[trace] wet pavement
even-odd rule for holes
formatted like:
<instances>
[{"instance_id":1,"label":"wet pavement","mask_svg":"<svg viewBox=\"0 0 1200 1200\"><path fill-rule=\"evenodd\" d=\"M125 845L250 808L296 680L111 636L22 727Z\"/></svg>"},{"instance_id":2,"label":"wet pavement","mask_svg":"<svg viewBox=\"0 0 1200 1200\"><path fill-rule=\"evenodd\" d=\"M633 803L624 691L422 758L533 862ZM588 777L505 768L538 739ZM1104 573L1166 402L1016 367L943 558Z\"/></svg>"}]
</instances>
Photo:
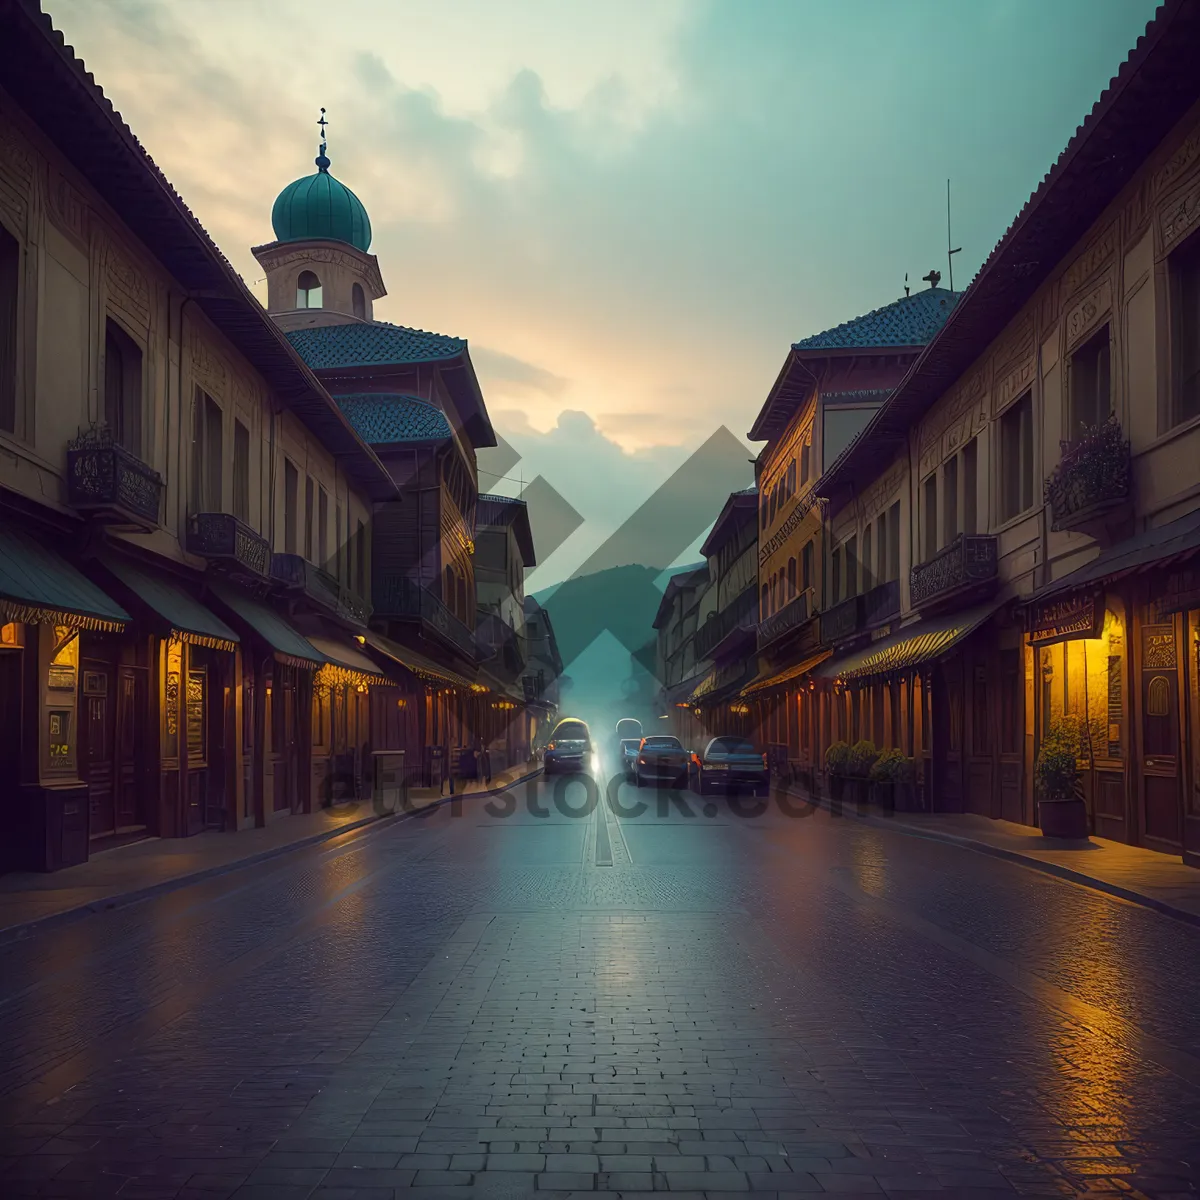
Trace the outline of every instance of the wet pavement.
<instances>
[{"instance_id":1,"label":"wet pavement","mask_svg":"<svg viewBox=\"0 0 1200 1200\"><path fill-rule=\"evenodd\" d=\"M0 1196L337 1200L399 1196L568 1194L592 1191L866 1196L1197 1195L1200 1177L1200 928L1050 876L952 845L772 801L759 817L754 803L614 789L619 816L580 780L556 778L348 833L329 842L0 946Z\"/></svg>"}]
</instances>

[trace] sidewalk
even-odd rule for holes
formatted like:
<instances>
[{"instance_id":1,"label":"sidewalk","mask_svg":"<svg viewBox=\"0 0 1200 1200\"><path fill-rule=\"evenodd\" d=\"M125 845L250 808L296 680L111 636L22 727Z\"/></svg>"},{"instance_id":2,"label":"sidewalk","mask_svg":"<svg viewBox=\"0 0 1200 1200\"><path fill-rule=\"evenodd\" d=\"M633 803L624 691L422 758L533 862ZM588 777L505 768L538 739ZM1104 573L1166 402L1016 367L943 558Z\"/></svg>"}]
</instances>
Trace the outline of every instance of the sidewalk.
<instances>
[{"instance_id":1,"label":"sidewalk","mask_svg":"<svg viewBox=\"0 0 1200 1200\"><path fill-rule=\"evenodd\" d=\"M118 907L236 869L245 867L342 835L384 819L402 819L406 812L376 811L368 800L281 818L265 828L244 830L234 833L210 831L187 838L168 839L152 838L98 853L85 863L53 873L16 872L0 876L0 943L25 934L33 928L68 920L91 912ZM523 764L493 777L489 789L495 792L541 771ZM449 795L439 796L435 789L416 789L410 792L409 813L450 799ZM468 781L468 787L457 791L456 798L487 794L489 786Z\"/></svg>"},{"instance_id":2,"label":"sidewalk","mask_svg":"<svg viewBox=\"0 0 1200 1200\"><path fill-rule=\"evenodd\" d=\"M1044 837L1037 828L971 814L887 813L873 806L859 807L845 803L840 814L901 833L944 841L1015 862L1156 910L1200 926L1200 870L1184 865L1179 858L1093 836L1081 842ZM830 811L830 801L818 798L815 802ZM807 793L791 788L796 797L808 799Z\"/></svg>"}]
</instances>

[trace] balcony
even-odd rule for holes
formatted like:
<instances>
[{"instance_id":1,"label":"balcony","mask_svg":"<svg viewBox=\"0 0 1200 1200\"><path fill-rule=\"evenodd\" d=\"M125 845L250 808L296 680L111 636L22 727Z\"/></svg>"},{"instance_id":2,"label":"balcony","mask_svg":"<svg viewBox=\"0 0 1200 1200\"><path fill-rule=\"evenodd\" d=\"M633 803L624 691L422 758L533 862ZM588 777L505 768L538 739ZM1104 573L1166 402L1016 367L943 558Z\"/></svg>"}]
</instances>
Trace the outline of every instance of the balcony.
<instances>
[{"instance_id":1,"label":"balcony","mask_svg":"<svg viewBox=\"0 0 1200 1200\"><path fill-rule=\"evenodd\" d=\"M1044 500L1051 510L1052 529L1056 531L1089 531L1095 522L1126 502L1130 492L1130 445L1114 415L1076 441L1062 444L1062 460L1044 484Z\"/></svg>"},{"instance_id":2,"label":"balcony","mask_svg":"<svg viewBox=\"0 0 1200 1200\"><path fill-rule=\"evenodd\" d=\"M378 617L419 621L424 629L436 635L444 642L471 660L476 661L481 657L475 635L438 597L406 575L385 573L376 577L374 589L374 615Z\"/></svg>"},{"instance_id":3,"label":"balcony","mask_svg":"<svg viewBox=\"0 0 1200 1200\"><path fill-rule=\"evenodd\" d=\"M759 623L758 628L758 647L762 648L804 623L808 620L808 594L805 590L798 595L777 612Z\"/></svg>"},{"instance_id":4,"label":"balcony","mask_svg":"<svg viewBox=\"0 0 1200 1200\"><path fill-rule=\"evenodd\" d=\"M695 635L695 652L698 659L706 659L735 650L742 637L751 637L756 624L758 603L756 584L751 584L723 609L711 615Z\"/></svg>"},{"instance_id":5,"label":"balcony","mask_svg":"<svg viewBox=\"0 0 1200 1200\"><path fill-rule=\"evenodd\" d=\"M836 645L852 639L864 629L864 596L858 595L834 605L821 614L820 634L822 643L826 645Z\"/></svg>"},{"instance_id":6,"label":"balcony","mask_svg":"<svg viewBox=\"0 0 1200 1200\"><path fill-rule=\"evenodd\" d=\"M864 623L867 628L872 628L885 623L900 614L900 592L899 579L880 584L866 592L863 597Z\"/></svg>"},{"instance_id":7,"label":"balcony","mask_svg":"<svg viewBox=\"0 0 1200 1200\"><path fill-rule=\"evenodd\" d=\"M104 428L100 427L82 435L67 446L67 493L70 506L108 525L147 532L158 527L163 482L161 476L130 451L113 441Z\"/></svg>"},{"instance_id":8,"label":"balcony","mask_svg":"<svg viewBox=\"0 0 1200 1200\"><path fill-rule=\"evenodd\" d=\"M213 564L236 574L248 576L260 581L271 577L271 551L266 540L231 514L219 512L191 514L187 526L186 547L188 552L207 559Z\"/></svg>"},{"instance_id":9,"label":"balcony","mask_svg":"<svg viewBox=\"0 0 1200 1200\"><path fill-rule=\"evenodd\" d=\"M995 585L997 574L997 538L989 535L960 535L926 562L913 567L910 576L910 596L913 609L927 608L972 594L985 592Z\"/></svg>"},{"instance_id":10,"label":"balcony","mask_svg":"<svg viewBox=\"0 0 1200 1200\"><path fill-rule=\"evenodd\" d=\"M348 586L339 582L335 576L311 563L298 554L273 554L271 565L271 578L289 595L301 597L317 608L330 615L355 625L365 625L372 612L368 603Z\"/></svg>"}]
</instances>

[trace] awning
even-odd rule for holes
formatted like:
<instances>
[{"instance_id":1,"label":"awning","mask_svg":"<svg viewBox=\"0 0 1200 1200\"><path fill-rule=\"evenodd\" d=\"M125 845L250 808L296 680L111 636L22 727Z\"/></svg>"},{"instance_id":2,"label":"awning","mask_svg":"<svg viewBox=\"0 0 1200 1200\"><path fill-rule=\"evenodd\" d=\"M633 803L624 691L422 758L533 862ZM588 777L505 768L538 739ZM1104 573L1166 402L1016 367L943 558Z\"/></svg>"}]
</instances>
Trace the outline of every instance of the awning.
<instances>
[{"instance_id":1,"label":"awning","mask_svg":"<svg viewBox=\"0 0 1200 1200\"><path fill-rule=\"evenodd\" d=\"M380 654L405 668L424 683L437 687L452 687L472 691L472 681L436 663L417 652L377 633L367 631L364 635L367 645Z\"/></svg>"},{"instance_id":2,"label":"awning","mask_svg":"<svg viewBox=\"0 0 1200 1200\"><path fill-rule=\"evenodd\" d=\"M319 670L315 682L322 685L333 686L345 684L359 685L382 684L387 682L386 677L377 665L351 642L329 635L309 635L306 639L326 660Z\"/></svg>"},{"instance_id":3,"label":"awning","mask_svg":"<svg viewBox=\"0 0 1200 1200\"><path fill-rule=\"evenodd\" d=\"M126 611L55 551L24 531L0 524L0 616L6 622L61 624L74 628L118 632L132 619Z\"/></svg>"},{"instance_id":4,"label":"awning","mask_svg":"<svg viewBox=\"0 0 1200 1200\"><path fill-rule=\"evenodd\" d=\"M136 596L137 600L151 610L164 622L172 637L198 645L231 652L240 639L235 631L187 592L182 585L152 570L129 562L110 552L98 555L98 561Z\"/></svg>"},{"instance_id":5,"label":"awning","mask_svg":"<svg viewBox=\"0 0 1200 1200\"><path fill-rule=\"evenodd\" d=\"M704 677L691 693L688 699L688 704L693 704L713 691L716 686L716 671L713 671Z\"/></svg>"},{"instance_id":6,"label":"awning","mask_svg":"<svg viewBox=\"0 0 1200 1200\"><path fill-rule=\"evenodd\" d=\"M918 622L897 634L823 665L816 677L841 682L893 675L915 669L940 657L986 622L1010 598L1005 597L938 619Z\"/></svg>"},{"instance_id":7,"label":"awning","mask_svg":"<svg viewBox=\"0 0 1200 1200\"><path fill-rule=\"evenodd\" d=\"M1200 550L1200 511L1195 511L1172 522L1146 530L1111 547L1083 566L1044 587L1022 601L1022 605L1039 604L1050 598L1149 568L1160 566Z\"/></svg>"},{"instance_id":8,"label":"awning","mask_svg":"<svg viewBox=\"0 0 1200 1200\"><path fill-rule=\"evenodd\" d=\"M265 605L243 594L223 581L213 581L209 586L216 597L270 646L276 659L284 664L311 670L324 664L325 656L290 625L282 616Z\"/></svg>"},{"instance_id":9,"label":"awning","mask_svg":"<svg viewBox=\"0 0 1200 1200\"><path fill-rule=\"evenodd\" d=\"M806 674L829 657L832 652L828 649L820 649L799 662L777 673L758 677L741 690L741 697L747 697L758 692L781 685Z\"/></svg>"}]
</instances>

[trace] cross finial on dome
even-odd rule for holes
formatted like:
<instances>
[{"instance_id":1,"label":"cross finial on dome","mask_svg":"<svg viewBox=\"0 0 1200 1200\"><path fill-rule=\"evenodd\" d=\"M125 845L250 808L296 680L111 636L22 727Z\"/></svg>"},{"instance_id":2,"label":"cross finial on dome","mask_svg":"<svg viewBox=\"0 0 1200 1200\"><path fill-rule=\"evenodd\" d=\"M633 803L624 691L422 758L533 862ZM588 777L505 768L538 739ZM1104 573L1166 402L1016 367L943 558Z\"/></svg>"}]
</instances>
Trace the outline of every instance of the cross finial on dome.
<instances>
[{"instance_id":1,"label":"cross finial on dome","mask_svg":"<svg viewBox=\"0 0 1200 1200\"><path fill-rule=\"evenodd\" d=\"M326 109L321 106L318 123L320 130L320 136L321 140L318 157L314 161L321 172L327 172L330 165L330 161L326 154L327 146L325 131L327 123L325 116Z\"/></svg>"}]
</instances>

